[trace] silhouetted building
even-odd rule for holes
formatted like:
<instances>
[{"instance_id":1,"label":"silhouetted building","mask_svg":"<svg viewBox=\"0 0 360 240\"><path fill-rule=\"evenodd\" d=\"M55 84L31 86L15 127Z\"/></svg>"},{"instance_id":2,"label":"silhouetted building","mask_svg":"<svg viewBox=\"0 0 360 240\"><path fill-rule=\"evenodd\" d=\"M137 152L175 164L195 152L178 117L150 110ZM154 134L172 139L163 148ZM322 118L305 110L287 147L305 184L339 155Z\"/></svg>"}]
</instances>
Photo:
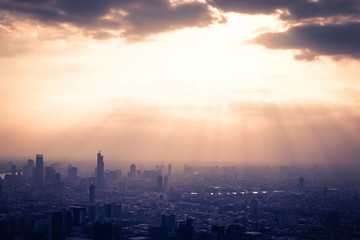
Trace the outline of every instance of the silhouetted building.
<instances>
[{"instance_id":1,"label":"silhouetted building","mask_svg":"<svg viewBox=\"0 0 360 240\"><path fill-rule=\"evenodd\" d=\"M12 174L15 178L16 174L16 165L12 165L11 168L11 176Z\"/></svg>"},{"instance_id":2,"label":"silhouetted building","mask_svg":"<svg viewBox=\"0 0 360 240\"><path fill-rule=\"evenodd\" d=\"M66 238L70 233L72 229L72 227L71 212L65 211L59 211L54 213L50 216L49 229L49 240L61 240L66 239Z\"/></svg>"},{"instance_id":3,"label":"silhouetted building","mask_svg":"<svg viewBox=\"0 0 360 240\"><path fill-rule=\"evenodd\" d=\"M86 218L86 209L83 207L77 206L73 206L71 207L72 213L72 222L74 226L79 226L85 224Z\"/></svg>"},{"instance_id":4,"label":"silhouetted building","mask_svg":"<svg viewBox=\"0 0 360 240\"><path fill-rule=\"evenodd\" d=\"M253 214L257 214L258 212L258 201L254 198L250 200L250 210Z\"/></svg>"},{"instance_id":5,"label":"silhouetted building","mask_svg":"<svg viewBox=\"0 0 360 240\"><path fill-rule=\"evenodd\" d=\"M44 173L43 164L44 166L43 158L43 154L36 154L36 164L34 174L35 172L35 183L38 184L42 184L43 182L43 171Z\"/></svg>"},{"instance_id":6,"label":"silhouetted building","mask_svg":"<svg viewBox=\"0 0 360 240\"><path fill-rule=\"evenodd\" d=\"M160 226L162 227L155 227L149 226L148 231L148 236L149 236L151 240L167 240L168 238L167 230L166 227Z\"/></svg>"},{"instance_id":7,"label":"silhouetted building","mask_svg":"<svg viewBox=\"0 0 360 240\"><path fill-rule=\"evenodd\" d=\"M33 177L34 165L34 161L32 159L28 159L27 172L27 179L32 179Z\"/></svg>"},{"instance_id":8,"label":"silhouetted building","mask_svg":"<svg viewBox=\"0 0 360 240\"><path fill-rule=\"evenodd\" d=\"M180 224L176 234L176 239L179 240L192 240L193 238L193 232L192 219L187 219L185 224Z\"/></svg>"},{"instance_id":9,"label":"silhouetted building","mask_svg":"<svg viewBox=\"0 0 360 240\"><path fill-rule=\"evenodd\" d=\"M338 211L328 211L328 212L326 216L326 225L329 229L334 230L338 230L340 223L340 219Z\"/></svg>"},{"instance_id":10,"label":"silhouetted building","mask_svg":"<svg viewBox=\"0 0 360 240\"><path fill-rule=\"evenodd\" d=\"M68 178L69 180L73 180L77 179L77 168L75 167L70 167L68 170Z\"/></svg>"},{"instance_id":11,"label":"silhouetted building","mask_svg":"<svg viewBox=\"0 0 360 240\"><path fill-rule=\"evenodd\" d=\"M95 221L97 216L97 206L95 205L89 205L88 208L88 220L91 221Z\"/></svg>"},{"instance_id":12,"label":"silhouetted building","mask_svg":"<svg viewBox=\"0 0 360 240\"><path fill-rule=\"evenodd\" d=\"M170 177L172 173L172 166L170 163L168 166L168 176Z\"/></svg>"},{"instance_id":13,"label":"silhouetted building","mask_svg":"<svg viewBox=\"0 0 360 240\"><path fill-rule=\"evenodd\" d=\"M305 177L301 176L298 178L298 186L301 190L302 189L305 187L305 183L304 178Z\"/></svg>"},{"instance_id":14,"label":"silhouetted building","mask_svg":"<svg viewBox=\"0 0 360 240\"><path fill-rule=\"evenodd\" d=\"M176 226L176 215L173 213L165 213L161 215L161 225L162 227L166 227L168 232L175 230Z\"/></svg>"},{"instance_id":15,"label":"silhouetted building","mask_svg":"<svg viewBox=\"0 0 360 240\"><path fill-rule=\"evenodd\" d=\"M168 191L169 187L169 177L166 175L164 178L164 185L163 189L164 191Z\"/></svg>"},{"instance_id":16,"label":"silhouetted building","mask_svg":"<svg viewBox=\"0 0 360 240\"><path fill-rule=\"evenodd\" d=\"M157 177L157 182L156 189L158 192L162 192L163 188L163 178L161 175Z\"/></svg>"},{"instance_id":17,"label":"silhouetted building","mask_svg":"<svg viewBox=\"0 0 360 240\"><path fill-rule=\"evenodd\" d=\"M108 218L112 218L113 214L113 208L112 204L105 204L105 216Z\"/></svg>"},{"instance_id":18,"label":"silhouetted building","mask_svg":"<svg viewBox=\"0 0 360 240\"><path fill-rule=\"evenodd\" d=\"M113 204L112 209L112 217L115 218L121 218L122 212L122 204L116 203L118 204Z\"/></svg>"},{"instance_id":19,"label":"silhouetted building","mask_svg":"<svg viewBox=\"0 0 360 240\"><path fill-rule=\"evenodd\" d=\"M96 240L112 240L112 224L110 223L103 223L95 222L93 226L93 239Z\"/></svg>"},{"instance_id":20,"label":"silhouetted building","mask_svg":"<svg viewBox=\"0 0 360 240\"><path fill-rule=\"evenodd\" d=\"M89 192L89 204L95 204L95 185L92 184L90 187Z\"/></svg>"},{"instance_id":21,"label":"silhouetted building","mask_svg":"<svg viewBox=\"0 0 360 240\"><path fill-rule=\"evenodd\" d=\"M45 181L46 183L55 184L60 183L61 178L60 173L58 173L51 167L46 167L45 170Z\"/></svg>"},{"instance_id":22,"label":"silhouetted building","mask_svg":"<svg viewBox=\"0 0 360 240\"><path fill-rule=\"evenodd\" d=\"M226 240L239 240L244 239L244 231L243 227L239 224L232 224L228 226L226 230Z\"/></svg>"},{"instance_id":23,"label":"silhouetted building","mask_svg":"<svg viewBox=\"0 0 360 240\"><path fill-rule=\"evenodd\" d=\"M225 240L225 227L223 226L218 226L214 225L211 227L212 239L213 240Z\"/></svg>"},{"instance_id":24,"label":"silhouetted building","mask_svg":"<svg viewBox=\"0 0 360 240\"><path fill-rule=\"evenodd\" d=\"M135 177L136 175L136 165L135 164L131 164L130 168L130 172L128 173L128 177Z\"/></svg>"},{"instance_id":25,"label":"silhouetted building","mask_svg":"<svg viewBox=\"0 0 360 240\"><path fill-rule=\"evenodd\" d=\"M100 187L104 186L104 166L103 155L102 157L101 152L98 152L97 157L97 168L96 172L97 182L97 186Z\"/></svg>"}]
</instances>

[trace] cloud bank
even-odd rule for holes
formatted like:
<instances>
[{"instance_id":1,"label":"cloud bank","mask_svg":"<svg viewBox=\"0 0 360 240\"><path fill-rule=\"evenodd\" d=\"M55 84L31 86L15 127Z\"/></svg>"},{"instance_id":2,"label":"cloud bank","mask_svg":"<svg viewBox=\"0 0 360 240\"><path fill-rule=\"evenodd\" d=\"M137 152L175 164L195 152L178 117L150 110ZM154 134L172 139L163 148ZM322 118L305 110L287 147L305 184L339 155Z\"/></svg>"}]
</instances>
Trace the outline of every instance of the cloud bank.
<instances>
[{"instance_id":1,"label":"cloud bank","mask_svg":"<svg viewBox=\"0 0 360 240\"><path fill-rule=\"evenodd\" d=\"M207 4L194 1L181 3L176 5L166 0L124 0L120 1L106 0L101 1L93 0L55 0L51 1L37 0L31 2L23 0L0 0L0 8L2 11L20 18L37 20L43 24L54 26L59 26L67 24L80 28L87 34L95 38L99 38L122 37L128 40L142 40L150 35L180 29L186 27L201 27L206 26L218 20L214 15Z\"/></svg>"},{"instance_id":2,"label":"cloud bank","mask_svg":"<svg viewBox=\"0 0 360 240\"><path fill-rule=\"evenodd\" d=\"M226 13L233 12L244 14L260 14L273 15L284 22L289 28L284 32L264 32L254 39L251 43L260 44L271 49L294 49L299 51L298 59L310 60L323 55L337 58L348 57L358 59L360 54L360 48L355 42L359 42L360 14L360 1L356 0L276 0L272 1L264 0L209 0L205 1L135 0L105 0L101 1L93 0L53 0L49 1L41 0L26 1L22 0L0 0L0 12L3 16L0 20L0 26L10 26L8 15L26 21L36 21L46 25L58 27L71 26L80 29L86 36L90 36L96 39L105 39L119 37L129 41L141 41L155 34L182 29L188 27L205 27L215 23L224 23Z\"/></svg>"},{"instance_id":3,"label":"cloud bank","mask_svg":"<svg viewBox=\"0 0 360 240\"><path fill-rule=\"evenodd\" d=\"M254 0L250 1L244 0L212 0L210 3L215 7L226 12L235 12L245 14L272 14L277 15L279 19L284 21L289 26L288 30L284 32L264 33L254 39L253 43L261 44L270 49L296 49L301 52L295 58L306 60L312 60L321 55L330 56L337 58L346 57L354 58L358 59L360 55L360 49L358 43L360 39L359 29L360 27L360 1L354 0L277 0L273 1L261 0Z\"/></svg>"}]
</instances>

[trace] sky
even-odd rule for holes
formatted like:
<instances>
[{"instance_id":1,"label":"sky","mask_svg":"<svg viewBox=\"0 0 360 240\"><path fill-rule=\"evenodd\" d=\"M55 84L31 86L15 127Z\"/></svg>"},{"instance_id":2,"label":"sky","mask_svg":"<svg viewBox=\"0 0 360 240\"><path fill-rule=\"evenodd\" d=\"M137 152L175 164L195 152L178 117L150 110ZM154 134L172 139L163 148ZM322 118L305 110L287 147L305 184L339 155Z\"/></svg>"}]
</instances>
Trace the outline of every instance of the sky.
<instances>
[{"instance_id":1,"label":"sky","mask_svg":"<svg viewBox=\"0 0 360 240\"><path fill-rule=\"evenodd\" d=\"M360 2L356 0L201 0L31 0L0 0L0 158L5 160L34 158L36 153L43 153L45 161L78 160L95 161L97 151L102 150L105 162L126 162L255 165L291 165L314 164L359 165L360 158Z\"/></svg>"}]
</instances>

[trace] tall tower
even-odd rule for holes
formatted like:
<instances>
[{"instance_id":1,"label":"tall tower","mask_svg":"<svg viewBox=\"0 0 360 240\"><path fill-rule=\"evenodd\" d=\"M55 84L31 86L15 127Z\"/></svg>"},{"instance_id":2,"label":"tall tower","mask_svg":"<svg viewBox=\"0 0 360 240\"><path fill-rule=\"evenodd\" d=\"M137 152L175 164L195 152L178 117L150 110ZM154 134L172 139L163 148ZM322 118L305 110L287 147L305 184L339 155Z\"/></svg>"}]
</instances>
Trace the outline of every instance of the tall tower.
<instances>
[{"instance_id":1,"label":"tall tower","mask_svg":"<svg viewBox=\"0 0 360 240\"><path fill-rule=\"evenodd\" d=\"M92 184L90 187L89 198L89 204L95 204L95 185Z\"/></svg>"},{"instance_id":2,"label":"tall tower","mask_svg":"<svg viewBox=\"0 0 360 240\"><path fill-rule=\"evenodd\" d=\"M42 184L43 182L43 163L44 165L43 158L43 154L36 154L36 165L35 169L36 167L35 174L36 172L35 179L35 183L38 184Z\"/></svg>"},{"instance_id":3,"label":"tall tower","mask_svg":"<svg viewBox=\"0 0 360 240\"><path fill-rule=\"evenodd\" d=\"M170 163L168 166L168 176L170 177L172 173L172 166Z\"/></svg>"},{"instance_id":4,"label":"tall tower","mask_svg":"<svg viewBox=\"0 0 360 240\"><path fill-rule=\"evenodd\" d=\"M160 174L157 178L157 187L156 187L158 192L162 192L163 188L163 178Z\"/></svg>"},{"instance_id":5,"label":"tall tower","mask_svg":"<svg viewBox=\"0 0 360 240\"><path fill-rule=\"evenodd\" d=\"M226 239L229 240L236 240L245 239L243 238L244 232L244 228L239 224L231 224L227 227L226 234Z\"/></svg>"},{"instance_id":6,"label":"tall tower","mask_svg":"<svg viewBox=\"0 0 360 240\"><path fill-rule=\"evenodd\" d=\"M33 177L34 161L32 159L28 159L27 172L28 170L27 175L28 179L30 179L30 181Z\"/></svg>"},{"instance_id":7,"label":"tall tower","mask_svg":"<svg viewBox=\"0 0 360 240\"><path fill-rule=\"evenodd\" d=\"M298 179L298 186L301 190L302 189L305 187L305 181L303 176L300 176Z\"/></svg>"},{"instance_id":8,"label":"tall tower","mask_svg":"<svg viewBox=\"0 0 360 240\"><path fill-rule=\"evenodd\" d=\"M130 171L128 175L130 177L135 177L136 175L136 165L135 164L131 164L130 169Z\"/></svg>"},{"instance_id":9,"label":"tall tower","mask_svg":"<svg viewBox=\"0 0 360 240\"><path fill-rule=\"evenodd\" d=\"M102 157L100 150L97 154L97 183L98 187L100 187L104 185L104 166L103 155Z\"/></svg>"}]
</instances>

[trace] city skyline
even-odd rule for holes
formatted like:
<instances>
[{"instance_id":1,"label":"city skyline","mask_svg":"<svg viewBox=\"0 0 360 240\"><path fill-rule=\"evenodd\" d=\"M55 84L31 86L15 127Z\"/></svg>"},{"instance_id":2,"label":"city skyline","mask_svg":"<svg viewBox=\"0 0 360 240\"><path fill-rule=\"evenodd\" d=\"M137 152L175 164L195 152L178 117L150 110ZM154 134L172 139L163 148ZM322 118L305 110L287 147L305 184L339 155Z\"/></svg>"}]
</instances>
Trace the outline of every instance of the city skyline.
<instances>
[{"instance_id":1,"label":"city skyline","mask_svg":"<svg viewBox=\"0 0 360 240\"><path fill-rule=\"evenodd\" d=\"M265 240L304 239L331 240L360 240L360 0L38 0L0 0L0 240Z\"/></svg>"},{"instance_id":2,"label":"city skyline","mask_svg":"<svg viewBox=\"0 0 360 240\"><path fill-rule=\"evenodd\" d=\"M134 163L127 165L129 172L111 168L104 172L100 182L97 170L108 164L99 151L92 159L97 165L92 175L77 174L87 165L63 165L59 163L48 165L44 154L36 154L36 167L30 158L26 165L9 163L0 165L0 172L12 171L0 175L0 236L5 239L49 240L62 239L126 240L144 239L153 240L255 240L294 238L305 239L358 239L360 235L358 200L360 195L358 170L350 167L312 166L303 168L294 166L240 168L233 166L209 166L205 167L185 165L183 170L172 170L172 164L139 169ZM28 174L33 167L33 176Z\"/></svg>"},{"instance_id":3,"label":"city skyline","mask_svg":"<svg viewBox=\"0 0 360 240\"><path fill-rule=\"evenodd\" d=\"M27 159L40 151L52 161L79 161L91 163L94 151L99 145L106 154L109 165L119 162L166 163L181 164L195 161L202 166L223 163L237 165L306 165L317 164L360 165L360 95L359 2L354 0L284 1L268 2L261 0L178 0L90 1L35 1L32 6L25 1L0 0L0 116L0 159L4 161Z\"/></svg>"}]
</instances>

